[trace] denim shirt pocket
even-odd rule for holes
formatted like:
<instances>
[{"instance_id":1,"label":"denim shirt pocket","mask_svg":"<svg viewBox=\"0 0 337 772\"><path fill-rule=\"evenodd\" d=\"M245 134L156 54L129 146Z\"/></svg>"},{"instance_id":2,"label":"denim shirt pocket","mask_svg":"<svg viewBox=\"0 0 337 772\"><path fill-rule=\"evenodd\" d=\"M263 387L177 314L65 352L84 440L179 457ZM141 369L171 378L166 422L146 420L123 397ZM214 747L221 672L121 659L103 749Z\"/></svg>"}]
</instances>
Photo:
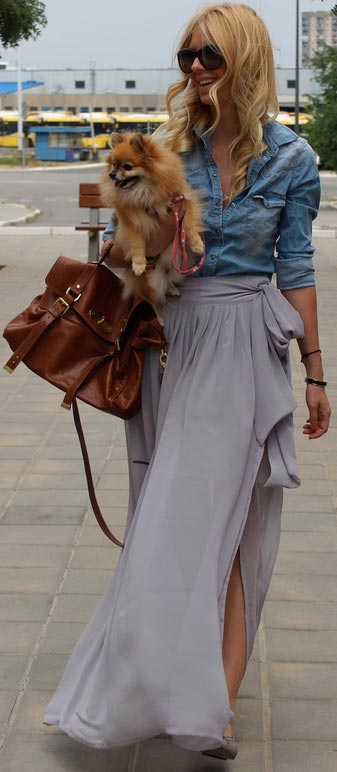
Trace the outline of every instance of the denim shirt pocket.
<instances>
[{"instance_id":1,"label":"denim shirt pocket","mask_svg":"<svg viewBox=\"0 0 337 772\"><path fill-rule=\"evenodd\" d=\"M246 224L246 233L256 239L276 236L278 232L278 224L284 208L286 204L286 198L274 193L261 194L255 193L250 198L249 209Z\"/></svg>"}]
</instances>

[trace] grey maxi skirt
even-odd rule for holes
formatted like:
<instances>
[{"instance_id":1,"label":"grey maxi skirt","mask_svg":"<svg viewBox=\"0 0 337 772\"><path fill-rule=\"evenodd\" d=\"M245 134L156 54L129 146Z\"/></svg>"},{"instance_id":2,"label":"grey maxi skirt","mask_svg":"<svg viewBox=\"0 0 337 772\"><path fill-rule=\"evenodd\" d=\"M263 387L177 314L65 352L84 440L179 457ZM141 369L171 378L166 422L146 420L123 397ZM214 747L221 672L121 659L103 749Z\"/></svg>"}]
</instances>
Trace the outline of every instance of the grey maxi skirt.
<instances>
[{"instance_id":1,"label":"grey maxi skirt","mask_svg":"<svg viewBox=\"0 0 337 772\"><path fill-rule=\"evenodd\" d=\"M126 426L130 474L130 500L125 543L116 572L70 658L58 688L46 711L45 723L57 725L78 741L100 748L125 745L164 733L184 749L199 750L220 746L231 713L222 661L222 639L226 593L233 560L239 550L245 601L248 661L278 550L283 488L300 485L293 440L292 414L296 404L291 388L288 350L290 338L303 336L301 317L267 279L258 275L186 279L179 298L172 299L162 310L169 347L168 361L161 387L159 383L158 349L148 349L143 381L143 408Z\"/></svg>"}]
</instances>

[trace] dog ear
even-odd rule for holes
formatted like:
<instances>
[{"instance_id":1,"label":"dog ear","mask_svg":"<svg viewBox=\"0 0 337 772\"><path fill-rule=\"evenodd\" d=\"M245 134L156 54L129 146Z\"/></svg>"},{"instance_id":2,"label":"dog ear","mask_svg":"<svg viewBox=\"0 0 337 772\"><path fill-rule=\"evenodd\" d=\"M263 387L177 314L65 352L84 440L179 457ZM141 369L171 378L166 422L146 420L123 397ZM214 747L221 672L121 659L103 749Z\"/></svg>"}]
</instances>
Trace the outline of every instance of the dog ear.
<instances>
[{"instance_id":1,"label":"dog ear","mask_svg":"<svg viewBox=\"0 0 337 772\"><path fill-rule=\"evenodd\" d=\"M141 132L138 132L133 135L131 140L131 144L136 151L144 155L148 155L148 148L146 140L144 136Z\"/></svg>"},{"instance_id":2,"label":"dog ear","mask_svg":"<svg viewBox=\"0 0 337 772\"><path fill-rule=\"evenodd\" d=\"M110 138L109 143L111 148L114 148L115 146L123 141L123 138L121 134L117 132L112 132L110 136Z\"/></svg>"}]
</instances>

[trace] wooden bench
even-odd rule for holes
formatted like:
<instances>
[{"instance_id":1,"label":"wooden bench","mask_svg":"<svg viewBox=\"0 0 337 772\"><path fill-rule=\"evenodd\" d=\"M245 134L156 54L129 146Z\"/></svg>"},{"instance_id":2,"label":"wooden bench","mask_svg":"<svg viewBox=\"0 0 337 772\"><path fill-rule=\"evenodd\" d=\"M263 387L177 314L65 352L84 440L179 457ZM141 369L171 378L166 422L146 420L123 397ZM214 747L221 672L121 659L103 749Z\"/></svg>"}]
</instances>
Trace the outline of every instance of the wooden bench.
<instances>
[{"instance_id":1,"label":"wooden bench","mask_svg":"<svg viewBox=\"0 0 337 772\"><path fill-rule=\"evenodd\" d=\"M79 188L79 208L89 208L89 222L83 222L79 225L74 227L76 231L88 231L88 262L97 262L100 252L100 240L99 236L100 232L105 230L107 221L102 222L100 218L101 213L100 210L105 207L100 196L99 183L80 183Z\"/></svg>"}]
</instances>

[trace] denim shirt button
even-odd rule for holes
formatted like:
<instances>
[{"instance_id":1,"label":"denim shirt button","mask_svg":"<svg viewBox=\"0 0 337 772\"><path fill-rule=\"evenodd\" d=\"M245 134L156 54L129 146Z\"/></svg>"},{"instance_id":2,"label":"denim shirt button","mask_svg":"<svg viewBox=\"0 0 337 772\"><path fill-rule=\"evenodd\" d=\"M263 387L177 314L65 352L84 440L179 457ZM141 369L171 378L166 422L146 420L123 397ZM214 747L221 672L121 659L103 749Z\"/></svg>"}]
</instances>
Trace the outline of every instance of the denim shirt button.
<instances>
[{"instance_id":1,"label":"denim shirt button","mask_svg":"<svg viewBox=\"0 0 337 772\"><path fill-rule=\"evenodd\" d=\"M219 206L221 202L220 199L216 199L215 201L215 205L218 206Z\"/></svg>"},{"instance_id":2,"label":"denim shirt button","mask_svg":"<svg viewBox=\"0 0 337 772\"><path fill-rule=\"evenodd\" d=\"M232 202L231 206L234 207L236 207L237 204L234 202Z\"/></svg>"},{"instance_id":3,"label":"denim shirt button","mask_svg":"<svg viewBox=\"0 0 337 772\"><path fill-rule=\"evenodd\" d=\"M213 177L217 177L217 172L213 172L212 175Z\"/></svg>"},{"instance_id":4,"label":"denim shirt button","mask_svg":"<svg viewBox=\"0 0 337 772\"><path fill-rule=\"evenodd\" d=\"M218 235L221 233L221 229L217 228L216 227L215 233Z\"/></svg>"},{"instance_id":5,"label":"denim shirt button","mask_svg":"<svg viewBox=\"0 0 337 772\"><path fill-rule=\"evenodd\" d=\"M214 261L216 258L216 256L214 255L210 255L210 260Z\"/></svg>"}]
</instances>

